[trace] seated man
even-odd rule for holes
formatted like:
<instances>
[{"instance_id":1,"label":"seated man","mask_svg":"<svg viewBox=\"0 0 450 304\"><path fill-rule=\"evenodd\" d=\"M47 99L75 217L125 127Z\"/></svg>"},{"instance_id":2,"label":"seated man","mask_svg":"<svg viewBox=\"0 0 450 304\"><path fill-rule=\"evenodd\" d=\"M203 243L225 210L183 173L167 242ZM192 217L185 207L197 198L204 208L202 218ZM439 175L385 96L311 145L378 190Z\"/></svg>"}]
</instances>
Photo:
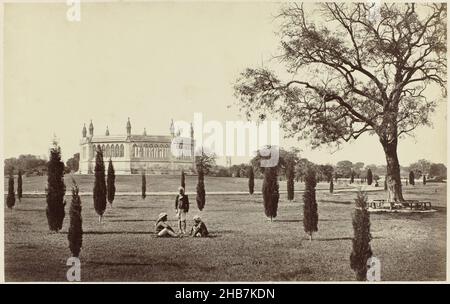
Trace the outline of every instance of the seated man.
<instances>
[{"instance_id":1,"label":"seated man","mask_svg":"<svg viewBox=\"0 0 450 304\"><path fill-rule=\"evenodd\" d=\"M178 237L178 236L170 226L166 223L168 215L164 212L159 214L158 219L155 226L156 227L156 231L157 237Z\"/></svg>"},{"instance_id":2,"label":"seated man","mask_svg":"<svg viewBox=\"0 0 450 304\"><path fill-rule=\"evenodd\" d=\"M209 234L205 224L204 223L201 219L200 216L196 215L193 219L194 219L194 224L191 230L191 235L194 237L207 237L208 235Z\"/></svg>"}]
</instances>

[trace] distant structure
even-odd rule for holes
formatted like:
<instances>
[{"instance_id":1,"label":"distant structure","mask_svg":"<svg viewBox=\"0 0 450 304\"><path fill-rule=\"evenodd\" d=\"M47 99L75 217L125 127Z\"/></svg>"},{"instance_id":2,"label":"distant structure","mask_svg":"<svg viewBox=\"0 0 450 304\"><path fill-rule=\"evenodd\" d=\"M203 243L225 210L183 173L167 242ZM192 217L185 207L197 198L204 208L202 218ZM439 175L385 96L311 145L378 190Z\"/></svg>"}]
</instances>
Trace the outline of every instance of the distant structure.
<instances>
[{"instance_id":1,"label":"distant structure","mask_svg":"<svg viewBox=\"0 0 450 304\"><path fill-rule=\"evenodd\" d=\"M96 152L99 148L103 151L104 161L112 160L116 174L141 174L143 171L147 174L178 174L182 169L186 172L194 172L195 163L194 152L195 146L193 128L191 124L190 138L183 138L179 137L176 145L180 151L175 156L171 151L172 142L176 135L179 136L180 130L175 134L173 119L170 125L170 135L165 136L151 135L147 135L146 128L141 135L132 134L130 118L126 124L126 134L122 135L111 135L107 126L104 135L94 135L94 127L91 119L88 130L87 131L85 123L82 130L82 138L80 142L80 161L78 174L92 174L95 166L95 156Z\"/></svg>"}]
</instances>

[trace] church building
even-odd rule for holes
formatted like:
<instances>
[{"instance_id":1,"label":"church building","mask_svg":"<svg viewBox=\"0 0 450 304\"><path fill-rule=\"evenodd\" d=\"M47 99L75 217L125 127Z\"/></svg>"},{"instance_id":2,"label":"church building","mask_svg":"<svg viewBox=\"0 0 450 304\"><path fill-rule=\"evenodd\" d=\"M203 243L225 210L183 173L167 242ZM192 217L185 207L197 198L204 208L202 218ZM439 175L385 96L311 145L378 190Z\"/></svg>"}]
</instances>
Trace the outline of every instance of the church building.
<instances>
[{"instance_id":1,"label":"church building","mask_svg":"<svg viewBox=\"0 0 450 304\"><path fill-rule=\"evenodd\" d=\"M82 133L82 138L80 142L80 153L79 174L93 174L95 166L95 157L97 149L102 149L106 172L110 158L112 161L116 174L140 174L144 172L147 174L178 174L183 170L187 173L194 172L195 165L194 150L194 137L192 124L191 123L190 138L184 138L180 137L180 131L175 135L173 119L170 126L170 135L165 136L155 135L147 135L145 128L141 135L133 134L129 118L126 125L126 134L120 135L111 135L107 127L104 135L94 135L94 127L91 120L89 127L89 134L87 134L86 125L83 126ZM175 156L172 148L175 143L180 150L185 152L177 152Z\"/></svg>"}]
</instances>

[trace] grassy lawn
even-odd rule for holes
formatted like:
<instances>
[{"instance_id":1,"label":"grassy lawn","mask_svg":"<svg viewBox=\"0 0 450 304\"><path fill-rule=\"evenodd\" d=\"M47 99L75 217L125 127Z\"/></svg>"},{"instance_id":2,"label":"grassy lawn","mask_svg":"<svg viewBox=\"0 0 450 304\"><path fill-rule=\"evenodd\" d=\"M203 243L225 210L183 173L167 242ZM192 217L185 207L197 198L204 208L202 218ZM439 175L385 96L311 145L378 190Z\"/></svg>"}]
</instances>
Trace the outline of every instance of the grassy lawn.
<instances>
[{"instance_id":1,"label":"grassy lawn","mask_svg":"<svg viewBox=\"0 0 450 304\"><path fill-rule=\"evenodd\" d=\"M215 177L205 176L205 184L208 191L248 191L248 178ZM147 192L165 192L172 191L177 192L180 182L180 176L168 175L147 175L146 179L147 183ZM141 192L141 175L120 175L116 177L116 192ZM30 177L23 177L23 192L44 192L47 184L47 176L32 176ZM94 175L73 175L80 189L80 192L91 192L94 184ZM186 176L186 190L189 192L195 192L197 180L197 176ZM65 175L65 183L68 190L72 182L72 175ZM262 179L255 179L255 190L260 190L262 185ZM335 189L348 188L347 184L343 182L339 182L335 185ZM304 183L297 182L294 187L298 190L304 189ZM329 185L325 183L318 184L318 189L328 189ZM286 190L286 181L280 181L280 190ZM7 190L7 178L5 178L5 193ZM17 177L15 177L15 184L17 181Z\"/></svg>"},{"instance_id":2,"label":"grassy lawn","mask_svg":"<svg viewBox=\"0 0 450 304\"><path fill-rule=\"evenodd\" d=\"M321 192L317 194L319 209L319 231L310 243L303 231L301 194L297 194L294 202L288 202L285 195L281 196L277 219L273 222L268 221L263 214L262 196L235 195L229 196L221 195L207 196L205 211L199 213L195 204L195 196L191 196L192 204L188 219L191 226L193 214L201 214L212 234L210 238L157 239L154 234L154 221L161 211L169 212L169 222L174 227L178 226L173 213L173 197L151 196L144 200L137 196L122 196L117 198L112 209L108 206L103 223L99 224L93 208L92 197L83 195L83 239L81 281L303 281L331 280L347 281L354 280L354 274L349 265L353 232L351 220L355 193L340 193L332 194ZM419 280L446 280L446 184L430 184L405 187L406 199L428 199L439 212L424 214L371 214L372 248L374 255L381 260L381 279L388 281ZM5 209L5 277L7 281L65 281L67 268L66 261L70 255L67 239L69 220L67 213L62 231L57 234L49 233L45 212L45 198L25 198L12 210ZM226 184L227 189L232 188L246 189L246 179L230 179ZM174 189L166 181L158 183L150 178L150 186L163 190ZM219 179L207 184L207 190L224 190ZM383 198L385 192L370 192L369 198ZM119 176L117 188L119 192L123 186ZM195 183L188 178L188 187L194 188ZM139 180L139 176L126 178Z\"/></svg>"}]
</instances>

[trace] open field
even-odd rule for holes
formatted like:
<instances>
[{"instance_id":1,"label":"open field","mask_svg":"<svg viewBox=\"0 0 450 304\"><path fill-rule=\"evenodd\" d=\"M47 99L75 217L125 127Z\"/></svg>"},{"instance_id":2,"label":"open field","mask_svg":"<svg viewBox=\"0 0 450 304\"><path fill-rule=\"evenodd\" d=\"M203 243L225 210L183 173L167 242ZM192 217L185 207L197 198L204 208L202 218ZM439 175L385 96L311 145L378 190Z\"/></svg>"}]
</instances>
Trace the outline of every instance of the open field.
<instances>
[{"instance_id":1,"label":"open field","mask_svg":"<svg viewBox=\"0 0 450 304\"><path fill-rule=\"evenodd\" d=\"M355 194L350 192L331 194L321 191L317 195L319 208L319 231L310 243L303 231L301 194L297 194L293 202L286 201L286 195L282 195L279 205L278 216L274 222L268 221L264 215L261 196L235 195L231 196L221 195L207 196L206 209L200 213L195 205L195 196L191 196L192 205L188 218L190 226L194 214L201 214L212 234L211 238L158 239L154 233L154 222L158 214L163 211L168 212L170 225L177 227L173 207L173 196L151 196L144 200L137 196L119 196L111 209L108 205L103 224L99 224L93 208L92 197L83 196L83 248L81 254L81 281L317 281L347 281L354 280L354 274L349 265L353 234L351 216ZM388 281L419 280L446 280L446 184L429 184L405 187L405 198L430 200L438 212L425 214L371 214L372 248L374 255L381 260L381 279ZM70 255L67 239L69 220L67 213L62 231L57 234L48 232L45 210L45 198L24 198L21 202L17 202L14 210L5 210L5 280L10 281L65 281L67 268L66 261ZM369 198L384 198L385 191L369 192ZM241 179L240 187L246 190L246 179ZM194 188L194 183L190 180L187 187ZM212 182L207 184L207 189L214 187Z\"/></svg>"},{"instance_id":2,"label":"open field","mask_svg":"<svg viewBox=\"0 0 450 304\"><path fill-rule=\"evenodd\" d=\"M214 177L206 176L205 181L206 189L211 192L218 191L248 191L248 178ZM147 187L147 192L177 192L180 182L180 176L168 175L146 175ZM116 192L141 192L141 175L118 175L116 178ZM65 175L65 183L69 191L72 184L72 176L79 186L80 192L92 192L94 181L94 175ZM30 177L23 177L23 192L44 192L47 184L47 176L32 176ZM186 176L186 188L187 192L195 192L197 180L197 176ZM335 183L335 189L348 188L347 184L343 182ZM260 190L262 185L262 179L255 179L255 190ZM297 182L295 186L296 191L304 189L304 183ZM286 190L286 181L280 181L280 191ZM317 188L320 189L328 189L329 185L325 183L320 183ZM6 181L4 191L7 192L7 183ZM17 182L17 176L14 181Z\"/></svg>"}]
</instances>

